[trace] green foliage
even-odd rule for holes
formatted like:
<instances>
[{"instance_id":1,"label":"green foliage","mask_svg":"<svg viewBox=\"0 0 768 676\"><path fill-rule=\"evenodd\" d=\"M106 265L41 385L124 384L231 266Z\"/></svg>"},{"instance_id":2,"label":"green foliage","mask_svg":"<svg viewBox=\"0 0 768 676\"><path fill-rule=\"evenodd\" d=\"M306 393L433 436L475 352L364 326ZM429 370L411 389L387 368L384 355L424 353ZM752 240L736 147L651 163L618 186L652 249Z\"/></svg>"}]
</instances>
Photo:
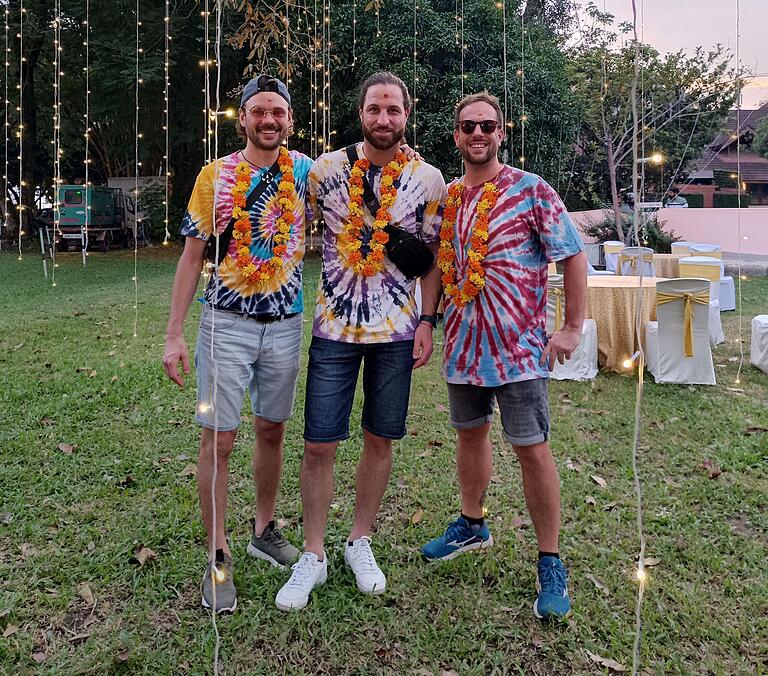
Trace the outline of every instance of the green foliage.
<instances>
[{"instance_id":1,"label":"green foliage","mask_svg":"<svg viewBox=\"0 0 768 676\"><path fill-rule=\"evenodd\" d=\"M676 241L680 241L681 238L675 235L673 231L666 231L664 228L664 222L659 223L658 219L654 214L654 217L648 220L645 225L644 234L644 245L651 248L658 253L671 253L671 244Z\"/></svg>"},{"instance_id":2,"label":"green foliage","mask_svg":"<svg viewBox=\"0 0 768 676\"><path fill-rule=\"evenodd\" d=\"M756 129L752 145L753 151L762 156L768 159L768 117L766 115Z\"/></svg>"},{"instance_id":3,"label":"green foliage","mask_svg":"<svg viewBox=\"0 0 768 676\"><path fill-rule=\"evenodd\" d=\"M738 188L738 179L737 174L731 171L721 170L714 170L713 173L714 184L721 188L731 188L735 189Z\"/></svg>"},{"instance_id":4,"label":"green foliage","mask_svg":"<svg viewBox=\"0 0 768 676\"><path fill-rule=\"evenodd\" d=\"M603 242L612 240L616 240L619 235L617 232L615 220L611 215L599 221L589 223L584 229L584 233L598 242ZM625 228L629 224L630 220L626 214L622 214L624 217L624 224Z\"/></svg>"},{"instance_id":5,"label":"green foliage","mask_svg":"<svg viewBox=\"0 0 768 676\"><path fill-rule=\"evenodd\" d=\"M689 208L704 208L704 195L699 193L689 193L681 194L681 196L685 198L688 203Z\"/></svg>"},{"instance_id":6,"label":"green foliage","mask_svg":"<svg viewBox=\"0 0 768 676\"><path fill-rule=\"evenodd\" d=\"M739 208L739 194L725 194L716 192L713 197L713 204L714 208ZM741 208L749 207L751 197L749 193L741 193Z\"/></svg>"}]
</instances>

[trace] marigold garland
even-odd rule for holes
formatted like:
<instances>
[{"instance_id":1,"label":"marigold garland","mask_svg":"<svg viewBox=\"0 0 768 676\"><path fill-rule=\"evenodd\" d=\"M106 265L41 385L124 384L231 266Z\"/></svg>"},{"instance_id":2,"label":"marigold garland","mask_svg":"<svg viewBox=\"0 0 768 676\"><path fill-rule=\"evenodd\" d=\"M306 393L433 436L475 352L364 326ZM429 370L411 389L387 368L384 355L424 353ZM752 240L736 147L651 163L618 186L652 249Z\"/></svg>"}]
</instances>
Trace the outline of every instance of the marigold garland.
<instances>
[{"instance_id":1,"label":"marigold garland","mask_svg":"<svg viewBox=\"0 0 768 676\"><path fill-rule=\"evenodd\" d=\"M349 210L348 221L342 233L343 247L347 254L347 258L356 273L363 276L371 276L384 269L384 245L389 241L389 236L384 230L392 218L389 210L394 203L397 193L394 183L399 177L408 161L403 152L399 150L393 159L382 170L379 206L372 225L372 235L368 245L369 251L365 257L362 253L362 231L364 227L363 208L363 179L370 166L370 161L366 159L358 159L352 167L349 183Z\"/></svg>"},{"instance_id":2,"label":"marigold garland","mask_svg":"<svg viewBox=\"0 0 768 676\"><path fill-rule=\"evenodd\" d=\"M234 226L233 235L237 245L235 253L232 257L243 279L255 284L263 284L272 278L282 267L289 258L287 245L290 239L292 226L295 220L294 210L297 198L293 170L293 161L287 149L282 145L279 150L278 164L281 174L281 179L278 185L278 202L282 213L276 218L276 232L273 237L273 245L271 257L263 259L252 254L250 248L252 241L252 229L249 211L245 210L247 193L251 182L251 166L246 162L240 162L235 169L235 183L232 189L233 205L232 217L236 219Z\"/></svg>"},{"instance_id":3,"label":"marigold garland","mask_svg":"<svg viewBox=\"0 0 768 676\"><path fill-rule=\"evenodd\" d=\"M456 220L461 203L464 186L460 181L449 188L444 210L440 234L440 242L437 265L443 273L442 278L446 293L450 296L457 307L462 308L473 300L485 286L485 274L482 263L488 251L487 242L488 238L489 212L495 206L497 199L497 186L492 182L484 182L482 194L476 208L476 216L470 239L470 245L467 251L467 276L462 288L457 284L456 255L453 244Z\"/></svg>"}]
</instances>

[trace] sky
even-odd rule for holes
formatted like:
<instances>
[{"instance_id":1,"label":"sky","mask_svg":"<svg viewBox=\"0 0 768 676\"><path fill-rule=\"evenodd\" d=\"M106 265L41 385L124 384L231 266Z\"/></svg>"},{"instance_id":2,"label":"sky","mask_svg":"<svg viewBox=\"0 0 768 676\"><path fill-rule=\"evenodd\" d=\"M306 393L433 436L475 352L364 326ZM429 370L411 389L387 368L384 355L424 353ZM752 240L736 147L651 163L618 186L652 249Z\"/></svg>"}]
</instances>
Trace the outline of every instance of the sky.
<instances>
[{"instance_id":1,"label":"sky","mask_svg":"<svg viewBox=\"0 0 768 676\"><path fill-rule=\"evenodd\" d=\"M735 55L737 44L737 0L636 0L639 26L643 41L652 45L662 53L695 49L698 45L708 49L719 43L729 48ZM740 32L739 49L742 67L761 76L748 80L743 92L742 107L746 109L756 108L763 102L768 101L768 0L738 0ZM600 10L604 9L616 17L616 23L623 21L632 21L632 0L592 0ZM589 0L579 0L584 7Z\"/></svg>"}]
</instances>

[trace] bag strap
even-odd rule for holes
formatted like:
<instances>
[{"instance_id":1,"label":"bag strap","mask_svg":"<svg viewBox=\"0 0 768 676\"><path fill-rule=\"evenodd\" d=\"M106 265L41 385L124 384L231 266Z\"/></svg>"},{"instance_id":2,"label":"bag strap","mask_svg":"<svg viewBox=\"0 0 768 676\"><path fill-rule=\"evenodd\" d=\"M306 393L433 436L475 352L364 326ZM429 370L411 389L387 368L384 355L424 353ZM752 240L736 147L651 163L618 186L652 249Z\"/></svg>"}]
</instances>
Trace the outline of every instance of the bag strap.
<instances>
[{"instance_id":1,"label":"bag strap","mask_svg":"<svg viewBox=\"0 0 768 676\"><path fill-rule=\"evenodd\" d=\"M371 214L374 218L380 207L380 204L368 180L367 176L363 173L363 200ZM357 145L353 144L345 148L346 154L351 166L354 166L355 162L359 159L357 151Z\"/></svg>"}]
</instances>

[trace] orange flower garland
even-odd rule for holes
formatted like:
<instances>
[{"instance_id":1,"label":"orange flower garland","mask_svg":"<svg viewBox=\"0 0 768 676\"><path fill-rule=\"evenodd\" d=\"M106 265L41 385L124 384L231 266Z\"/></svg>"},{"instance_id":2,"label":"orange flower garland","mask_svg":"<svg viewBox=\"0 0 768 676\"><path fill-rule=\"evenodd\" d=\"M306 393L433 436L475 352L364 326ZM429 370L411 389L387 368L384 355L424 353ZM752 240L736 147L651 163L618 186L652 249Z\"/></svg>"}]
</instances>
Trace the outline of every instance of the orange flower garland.
<instances>
[{"instance_id":1,"label":"orange flower garland","mask_svg":"<svg viewBox=\"0 0 768 676\"><path fill-rule=\"evenodd\" d=\"M446 293L451 297L458 308L462 308L473 300L485 286L485 275L482 263L488 251L487 245L490 210L495 206L497 199L497 189L495 184L491 182L484 183L482 194L476 208L476 218L470 238L470 246L467 252L467 279L461 288L457 285L456 254L453 245L455 226L464 188L463 183L457 182L449 188L441 226L437 265L443 273L442 278Z\"/></svg>"},{"instance_id":2,"label":"orange flower garland","mask_svg":"<svg viewBox=\"0 0 768 676\"><path fill-rule=\"evenodd\" d=\"M293 161L287 149L282 145L279 150L278 164L281 174L281 179L278 185L278 203L282 211L276 222L277 231L273 237L272 254L270 258L262 259L252 255L250 248L252 241L252 229L249 212L245 210L246 197L251 181L251 166L246 162L240 162L235 169L235 184L232 189L233 203L232 217L236 219L234 226L233 235L237 245L233 259L243 279L255 284L262 284L271 279L283 266L289 257L287 245L290 239L292 226L295 220L294 210L297 198L293 170Z\"/></svg>"},{"instance_id":3,"label":"orange flower garland","mask_svg":"<svg viewBox=\"0 0 768 676\"><path fill-rule=\"evenodd\" d=\"M356 274L371 276L383 270L384 246L389 241L389 236L384 230L392 217L389 210L395 201L397 191L393 184L399 177L408 161L403 152L399 150L393 159L382 169L380 204L372 225L373 232L369 244L369 253L364 257L361 250L363 242L361 233L364 227L363 208L363 180L365 173L370 167L370 160L360 159L355 162L351 171L349 185L349 212L348 221L343 231L342 236L348 259Z\"/></svg>"}]
</instances>

